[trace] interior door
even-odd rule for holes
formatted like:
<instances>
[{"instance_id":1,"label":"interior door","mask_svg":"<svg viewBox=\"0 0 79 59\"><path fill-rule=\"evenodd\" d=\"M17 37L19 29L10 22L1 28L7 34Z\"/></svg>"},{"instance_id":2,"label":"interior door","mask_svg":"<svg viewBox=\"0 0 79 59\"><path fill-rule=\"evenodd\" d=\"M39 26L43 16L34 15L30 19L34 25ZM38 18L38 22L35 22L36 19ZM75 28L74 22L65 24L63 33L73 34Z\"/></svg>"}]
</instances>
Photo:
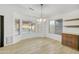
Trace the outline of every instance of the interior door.
<instances>
[{"instance_id":1,"label":"interior door","mask_svg":"<svg viewBox=\"0 0 79 59\"><path fill-rule=\"evenodd\" d=\"M4 16L1 16L0 14L0 47L3 47L4 45Z\"/></svg>"}]
</instances>

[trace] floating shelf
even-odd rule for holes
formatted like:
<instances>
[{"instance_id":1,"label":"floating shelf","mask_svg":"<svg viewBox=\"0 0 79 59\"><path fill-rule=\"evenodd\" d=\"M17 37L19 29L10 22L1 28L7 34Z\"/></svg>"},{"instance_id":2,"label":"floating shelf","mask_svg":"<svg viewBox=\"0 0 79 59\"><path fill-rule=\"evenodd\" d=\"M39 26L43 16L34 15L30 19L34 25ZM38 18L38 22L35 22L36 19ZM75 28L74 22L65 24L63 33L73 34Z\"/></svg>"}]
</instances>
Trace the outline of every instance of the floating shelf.
<instances>
[{"instance_id":1,"label":"floating shelf","mask_svg":"<svg viewBox=\"0 0 79 59\"><path fill-rule=\"evenodd\" d=\"M66 21L74 21L79 20L79 18L75 18L75 19L63 20Z\"/></svg>"},{"instance_id":2,"label":"floating shelf","mask_svg":"<svg viewBox=\"0 0 79 59\"><path fill-rule=\"evenodd\" d=\"M65 21L64 24L65 24L64 27L68 27L79 28L79 18L75 18L75 19L63 20Z\"/></svg>"},{"instance_id":3,"label":"floating shelf","mask_svg":"<svg viewBox=\"0 0 79 59\"><path fill-rule=\"evenodd\" d=\"M79 25L75 26L63 26L66 27L79 27Z\"/></svg>"}]
</instances>

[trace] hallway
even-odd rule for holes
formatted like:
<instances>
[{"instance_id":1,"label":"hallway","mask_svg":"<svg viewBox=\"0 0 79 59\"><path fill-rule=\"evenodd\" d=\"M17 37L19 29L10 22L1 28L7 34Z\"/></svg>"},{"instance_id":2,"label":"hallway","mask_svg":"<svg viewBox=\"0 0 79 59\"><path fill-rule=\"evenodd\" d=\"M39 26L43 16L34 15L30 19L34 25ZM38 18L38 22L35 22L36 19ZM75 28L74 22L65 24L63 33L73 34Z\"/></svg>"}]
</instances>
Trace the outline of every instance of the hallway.
<instances>
[{"instance_id":1,"label":"hallway","mask_svg":"<svg viewBox=\"0 0 79 59\"><path fill-rule=\"evenodd\" d=\"M20 41L20 42L13 45L11 45L7 47L8 46L1 48L0 49L0 55L1 53L4 54L52 54L50 53L59 54L63 54L61 53L66 54L75 53L79 53L79 52L74 50L74 48L72 51L72 49L65 46L62 46L61 43L55 40L47 38L43 38L39 37L39 38L28 39Z\"/></svg>"}]
</instances>

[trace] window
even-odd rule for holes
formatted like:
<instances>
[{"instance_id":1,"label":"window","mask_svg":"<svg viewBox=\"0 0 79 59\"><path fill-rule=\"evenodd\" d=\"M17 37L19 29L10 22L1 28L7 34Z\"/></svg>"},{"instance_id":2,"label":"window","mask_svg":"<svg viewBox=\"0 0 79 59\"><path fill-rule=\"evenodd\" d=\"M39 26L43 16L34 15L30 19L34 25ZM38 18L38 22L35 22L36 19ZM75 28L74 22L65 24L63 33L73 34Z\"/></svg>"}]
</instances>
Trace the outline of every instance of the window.
<instances>
[{"instance_id":1,"label":"window","mask_svg":"<svg viewBox=\"0 0 79 59\"><path fill-rule=\"evenodd\" d=\"M20 34L20 19L16 19L15 22L15 29L19 36Z\"/></svg>"},{"instance_id":2,"label":"window","mask_svg":"<svg viewBox=\"0 0 79 59\"><path fill-rule=\"evenodd\" d=\"M61 19L57 20L55 22L55 34L62 34L63 28L63 20Z\"/></svg>"},{"instance_id":3,"label":"window","mask_svg":"<svg viewBox=\"0 0 79 59\"><path fill-rule=\"evenodd\" d=\"M63 20L61 19L57 19L59 20L50 20L49 25L49 32L52 33L57 34L61 34L62 33L63 25Z\"/></svg>"},{"instance_id":4,"label":"window","mask_svg":"<svg viewBox=\"0 0 79 59\"><path fill-rule=\"evenodd\" d=\"M53 20L51 20L49 24L49 32L51 33L55 33L55 21Z\"/></svg>"},{"instance_id":5,"label":"window","mask_svg":"<svg viewBox=\"0 0 79 59\"><path fill-rule=\"evenodd\" d=\"M22 31L25 32L35 32L35 23L34 23L30 21L23 21L22 24Z\"/></svg>"}]
</instances>

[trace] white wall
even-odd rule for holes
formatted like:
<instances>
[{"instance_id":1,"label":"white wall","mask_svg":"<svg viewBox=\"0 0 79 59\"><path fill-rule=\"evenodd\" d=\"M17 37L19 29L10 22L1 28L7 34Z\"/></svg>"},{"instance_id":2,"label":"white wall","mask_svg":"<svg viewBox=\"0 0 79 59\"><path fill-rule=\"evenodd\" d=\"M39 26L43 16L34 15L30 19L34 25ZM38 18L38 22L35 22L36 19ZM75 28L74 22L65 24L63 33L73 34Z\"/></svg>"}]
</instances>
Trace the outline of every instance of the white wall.
<instances>
[{"instance_id":1,"label":"white wall","mask_svg":"<svg viewBox=\"0 0 79 59\"><path fill-rule=\"evenodd\" d=\"M12 6L4 5L0 5L0 15L3 15L4 17L4 45L8 44L6 43L7 41L6 40L8 36L9 38L10 39L11 39L13 35L13 17L11 11L12 13L11 9L8 9ZM11 41L12 40L10 40L10 41ZM9 41L8 40L8 42L9 42Z\"/></svg>"},{"instance_id":2,"label":"white wall","mask_svg":"<svg viewBox=\"0 0 79 59\"><path fill-rule=\"evenodd\" d=\"M68 20L68 19L75 19L75 18L79 18L79 10L72 11L68 13L62 14L56 16L51 17L52 20L55 20L55 19L61 19L62 18L63 19L63 33L76 34L76 35L79 35L79 28L67 28L67 27L64 27L65 24L64 24L64 20ZM60 35L53 34L53 33L51 34L51 33L48 33L48 30L47 30L47 37L60 41L62 40L62 36ZM47 26L50 27L47 25ZM75 23L77 23L75 22ZM49 21L49 20L48 20ZM48 23L47 23L48 24Z\"/></svg>"},{"instance_id":3,"label":"white wall","mask_svg":"<svg viewBox=\"0 0 79 59\"><path fill-rule=\"evenodd\" d=\"M13 44L20 41L21 40L26 38L41 37L46 37L51 38L56 40L61 41L61 37L62 39L61 35L52 34L48 32L49 30L49 21L50 19L47 19L47 22L44 23L40 25L40 34L39 32L37 33L31 33L33 32L29 33L21 33L21 35L17 35L16 31L15 30L15 19L19 19L24 20L25 19L26 20L30 20L35 21L36 18L34 18L30 16L28 16L29 11L28 13L27 11L24 7L24 10L23 8L19 6L19 7L15 5L0 5L0 15L4 15L4 42L5 46ZM53 20L54 19L58 19L63 18L63 20L68 19L74 18L78 18L79 16L79 10L77 10L64 14L59 14L61 15L53 16L51 19ZM70 28L65 28L64 26L63 31L63 32L70 33L74 33L79 35L79 28L72 28L74 29ZM7 42L9 43L6 43Z\"/></svg>"},{"instance_id":4,"label":"white wall","mask_svg":"<svg viewBox=\"0 0 79 59\"><path fill-rule=\"evenodd\" d=\"M40 31L41 32L26 32L28 33L24 32L21 32L20 36L19 34L18 36L15 29L15 25L13 28L14 28L13 32L14 30L13 34L14 32L14 43L18 42L24 39L32 38L37 37L44 37L43 33L42 24L40 24L40 29L39 27ZM19 12L15 12L13 13L14 17L14 26L15 24L15 19L21 19L21 21L23 20L27 20L25 21L29 20L35 22L36 19L30 16L25 16L27 15L22 14Z\"/></svg>"},{"instance_id":5,"label":"white wall","mask_svg":"<svg viewBox=\"0 0 79 59\"><path fill-rule=\"evenodd\" d=\"M28 20L34 20L36 19L30 16L28 16L28 13L24 7L24 9L21 7L17 5L0 5L0 15L3 15L4 17L4 45L7 46L18 42L23 39L27 38L38 37L43 37L42 29L40 33L21 33L21 35L17 35L15 29L15 19ZM26 13L27 13L27 14L26 15Z\"/></svg>"},{"instance_id":6,"label":"white wall","mask_svg":"<svg viewBox=\"0 0 79 59\"><path fill-rule=\"evenodd\" d=\"M61 37L62 39L61 35L55 34L49 32L49 21L52 20L56 20L52 18L53 19L49 19L46 23L46 37L56 40L61 42ZM58 19L60 19L59 17Z\"/></svg>"},{"instance_id":7,"label":"white wall","mask_svg":"<svg viewBox=\"0 0 79 59\"><path fill-rule=\"evenodd\" d=\"M41 28L40 28L40 32L36 32L35 34L34 32L30 32L30 33L24 33L24 32L21 32L21 34L20 35L17 35L16 31L15 31L15 19L21 19L21 22L22 20L29 20L35 22L36 18L32 17L28 15L28 12L26 10L25 11L23 10L23 8L20 8L18 9L16 7L17 11L16 10L13 12L13 18L14 19L13 22L14 22L14 27L13 27L14 30L13 30L13 35L14 35L14 42L13 43L15 43L20 41L24 39L28 39L28 38L34 38L34 37L44 37L44 35L43 35L43 29L42 29L42 26L41 26L42 24L40 25ZM24 11L21 13L21 11ZM27 14L24 13L27 12ZM22 10L20 11L20 10ZM18 10L19 10L19 11Z\"/></svg>"},{"instance_id":8,"label":"white wall","mask_svg":"<svg viewBox=\"0 0 79 59\"><path fill-rule=\"evenodd\" d=\"M74 11L70 13L64 15L63 19L65 19L63 20L72 19L79 18L79 10L75 10L77 11ZM64 28L63 32L73 34L79 35L79 28L70 28L64 27L63 30ZM74 22L74 24L75 24L79 22ZM64 20L64 26L65 24L66 26L65 22Z\"/></svg>"}]
</instances>

